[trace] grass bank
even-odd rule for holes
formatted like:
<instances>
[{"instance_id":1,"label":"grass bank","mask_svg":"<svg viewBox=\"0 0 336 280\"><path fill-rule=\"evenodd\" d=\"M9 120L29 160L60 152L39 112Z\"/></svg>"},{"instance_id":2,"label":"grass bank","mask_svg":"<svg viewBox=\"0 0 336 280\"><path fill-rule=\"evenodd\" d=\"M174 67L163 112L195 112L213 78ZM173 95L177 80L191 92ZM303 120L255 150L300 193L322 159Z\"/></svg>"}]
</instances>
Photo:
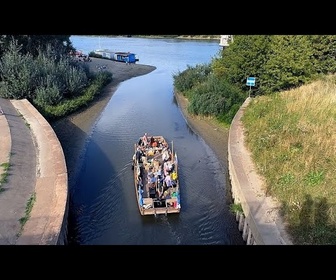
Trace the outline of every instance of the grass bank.
<instances>
[{"instance_id":1,"label":"grass bank","mask_svg":"<svg viewBox=\"0 0 336 280\"><path fill-rule=\"evenodd\" d=\"M256 97L247 107L242 119L246 132L246 144L251 152L259 173L265 178L265 189L266 193L278 199L282 205L282 214L289 225L288 232L292 235L295 244L336 244L336 178L335 174L336 156L336 76L329 76L299 88L273 95Z\"/></svg>"}]
</instances>

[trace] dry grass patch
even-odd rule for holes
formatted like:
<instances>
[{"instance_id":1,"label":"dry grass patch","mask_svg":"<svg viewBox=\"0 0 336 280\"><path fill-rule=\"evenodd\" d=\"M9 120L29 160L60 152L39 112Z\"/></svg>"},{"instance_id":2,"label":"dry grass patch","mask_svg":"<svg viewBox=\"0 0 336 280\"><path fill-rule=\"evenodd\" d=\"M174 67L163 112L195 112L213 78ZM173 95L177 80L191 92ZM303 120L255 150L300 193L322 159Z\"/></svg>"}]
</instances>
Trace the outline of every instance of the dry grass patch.
<instances>
[{"instance_id":1,"label":"dry grass patch","mask_svg":"<svg viewBox=\"0 0 336 280\"><path fill-rule=\"evenodd\" d=\"M336 178L335 174L336 160L336 81L335 76L329 76L323 79L296 89L267 96L254 98L247 108L242 119L246 132L246 143L252 153L259 172L266 180L266 192L275 197L281 202L283 215L289 224L289 231L297 244L336 244Z\"/></svg>"}]
</instances>

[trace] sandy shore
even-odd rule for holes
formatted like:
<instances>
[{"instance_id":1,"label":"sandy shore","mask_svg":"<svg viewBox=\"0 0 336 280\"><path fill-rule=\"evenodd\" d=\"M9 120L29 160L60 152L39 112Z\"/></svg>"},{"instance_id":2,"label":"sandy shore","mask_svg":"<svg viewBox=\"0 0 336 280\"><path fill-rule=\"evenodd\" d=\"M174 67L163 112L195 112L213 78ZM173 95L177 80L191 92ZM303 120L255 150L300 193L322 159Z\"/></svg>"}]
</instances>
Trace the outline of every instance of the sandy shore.
<instances>
[{"instance_id":1,"label":"sandy shore","mask_svg":"<svg viewBox=\"0 0 336 280\"><path fill-rule=\"evenodd\" d=\"M105 70L113 72L113 81L106 87L101 95L87 108L51 124L61 143L66 161L70 186L74 182L77 168L81 165L82 153L85 146L86 140L95 122L103 110L118 87L120 83L131 78L147 74L155 70L155 67L141 64L128 64L111 61L92 58L92 62L86 62L93 71L98 71L98 67L105 65ZM187 122L194 132L201 136L212 149L218 158L223 167L227 166L227 151L228 129L220 125L213 120L191 116L186 111L188 100L181 95L175 94L177 101L184 116Z\"/></svg>"},{"instance_id":2,"label":"sandy shore","mask_svg":"<svg viewBox=\"0 0 336 280\"><path fill-rule=\"evenodd\" d=\"M186 121L195 133L202 137L204 140L215 153L219 161L223 167L227 166L227 159L228 135L229 129L223 125L218 123L216 120L208 118L196 116L189 115L187 111L188 100L180 94L174 93L176 98L180 109Z\"/></svg>"}]
</instances>

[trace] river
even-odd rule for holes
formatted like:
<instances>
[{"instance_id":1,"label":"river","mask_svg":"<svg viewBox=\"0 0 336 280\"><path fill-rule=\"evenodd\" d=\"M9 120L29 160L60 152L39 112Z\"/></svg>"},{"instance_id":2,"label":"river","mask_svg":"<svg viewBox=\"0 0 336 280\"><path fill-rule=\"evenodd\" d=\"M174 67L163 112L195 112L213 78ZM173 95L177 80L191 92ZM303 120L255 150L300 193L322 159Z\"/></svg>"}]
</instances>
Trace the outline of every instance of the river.
<instances>
[{"instance_id":1,"label":"river","mask_svg":"<svg viewBox=\"0 0 336 280\"><path fill-rule=\"evenodd\" d=\"M70 190L69 225L68 244L93 245L244 245L235 217L229 210L231 199L227 182L227 166L221 166L215 155L202 138L195 134L187 124L178 106L173 93L173 75L191 66L210 62L213 57L217 56L220 50L219 41L213 40L152 39L126 37L70 36L74 47L86 53L99 48L105 48L115 51L129 51L135 53L139 59L138 63L156 66L157 69L147 75L141 76L122 82L97 120L87 141L83 163L77 180ZM163 135L168 141L172 141L179 158L179 176L181 191L181 213L177 215L141 216L137 207L132 175L131 162L134 151L134 143L145 133L156 135Z\"/></svg>"}]
</instances>

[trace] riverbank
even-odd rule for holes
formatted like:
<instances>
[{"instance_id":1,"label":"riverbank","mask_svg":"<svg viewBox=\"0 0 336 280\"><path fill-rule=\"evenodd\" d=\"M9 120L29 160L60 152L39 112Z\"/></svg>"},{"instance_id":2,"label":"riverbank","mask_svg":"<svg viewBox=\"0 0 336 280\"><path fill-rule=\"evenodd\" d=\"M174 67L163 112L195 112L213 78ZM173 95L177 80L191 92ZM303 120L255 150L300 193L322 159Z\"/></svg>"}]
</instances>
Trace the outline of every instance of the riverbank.
<instances>
[{"instance_id":1,"label":"riverbank","mask_svg":"<svg viewBox=\"0 0 336 280\"><path fill-rule=\"evenodd\" d=\"M199 135L209 146L214 152L218 159L220 163L223 167L227 166L227 159L228 161L227 153L228 139L229 127L226 127L218 122L214 119L203 117L190 115L187 111L188 101L182 94L175 92L175 97L182 113L186 121L193 131Z\"/></svg>"}]
</instances>

